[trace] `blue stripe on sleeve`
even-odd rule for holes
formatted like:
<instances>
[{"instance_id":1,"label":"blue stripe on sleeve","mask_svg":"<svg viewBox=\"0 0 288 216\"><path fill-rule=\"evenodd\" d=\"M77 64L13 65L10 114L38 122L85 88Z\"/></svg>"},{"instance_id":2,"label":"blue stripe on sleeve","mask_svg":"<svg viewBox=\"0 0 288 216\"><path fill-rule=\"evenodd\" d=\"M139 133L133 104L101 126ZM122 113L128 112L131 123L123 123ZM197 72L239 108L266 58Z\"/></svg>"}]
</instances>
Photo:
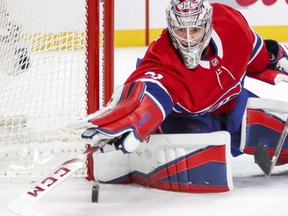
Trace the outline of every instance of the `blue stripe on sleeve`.
<instances>
[{"instance_id":1,"label":"blue stripe on sleeve","mask_svg":"<svg viewBox=\"0 0 288 216\"><path fill-rule=\"evenodd\" d=\"M255 41L253 45L253 51L250 57L249 62L250 63L258 54L262 48L263 47L263 43L264 43L262 38L256 33L254 31L255 37Z\"/></svg>"},{"instance_id":2,"label":"blue stripe on sleeve","mask_svg":"<svg viewBox=\"0 0 288 216\"><path fill-rule=\"evenodd\" d=\"M167 91L161 85L156 82L151 82L146 80L144 81L147 87L146 92L150 94L150 95L154 97L152 98L162 111L163 112L164 110L165 117L171 113L173 105L172 99Z\"/></svg>"}]
</instances>

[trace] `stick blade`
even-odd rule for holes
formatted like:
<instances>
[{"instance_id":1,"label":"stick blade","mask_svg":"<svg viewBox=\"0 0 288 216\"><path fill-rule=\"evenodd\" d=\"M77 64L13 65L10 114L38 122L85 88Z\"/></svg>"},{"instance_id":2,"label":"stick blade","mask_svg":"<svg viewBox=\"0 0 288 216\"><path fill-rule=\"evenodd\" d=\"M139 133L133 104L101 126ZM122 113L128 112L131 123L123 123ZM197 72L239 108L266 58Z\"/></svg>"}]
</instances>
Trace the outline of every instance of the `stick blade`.
<instances>
[{"instance_id":1,"label":"stick blade","mask_svg":"<svg viewBox=\"0 0 288 216\"><path fill-rule=\"evenodd\" d=\"M266 176L270 176L271 172L272 162L268 153L265 146L263 145L259 145L255 148L254 157L255 163L258 165L265 174Z\"/></svg>"},{"instance_id":2,"label":"stick blade","mask_svg":"<svg viewBox=\"0 0 288 216\"><path fill-rule=\"evenodd\" d=\"M77 171L81 168L85 166L85 162L79 158L75 158L65 162L47 176L42 180L38 182L27 190L26 190L19 196L7 205L7 209L11 212L23 216L35 216L40 214L38 212L36 215L33 205L40 199L45 196L56 187Z\"/></svg>"}]
</instances>

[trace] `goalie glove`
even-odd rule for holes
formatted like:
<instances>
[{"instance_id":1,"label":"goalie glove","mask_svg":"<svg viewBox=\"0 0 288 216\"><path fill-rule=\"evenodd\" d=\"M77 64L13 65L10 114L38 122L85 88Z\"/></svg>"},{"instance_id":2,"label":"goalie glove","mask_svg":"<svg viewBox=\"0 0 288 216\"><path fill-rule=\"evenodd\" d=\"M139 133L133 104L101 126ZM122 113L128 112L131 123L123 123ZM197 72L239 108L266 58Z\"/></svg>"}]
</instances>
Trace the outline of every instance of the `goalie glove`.
<instances>
[{"instance_id":1,"label":"goalie glove","mask_svg":"<svg viewBox=\"0 0 288 216\"><path fill-rule=\"evenodd\" d=\"M266 47L270 58L269 67L271 69L277 70L283 72L288 73L288 48L284 45L280 45L277 41L271 40L265 40Z\"/></svg>"},{"instance_id":2,"label":"goalie glove","mask_svg":"<svg viewBox=\"0 0 288 216\"><path fill-rule=\"evenodd\" d=\"M288 49L285 45L280 45L277 41L271 40L265 40L265 41L267 52L270 58L270 60L267 66L261 73L255 74L250 74L249 76L263 81L270 84L275 85L283 81L288 83Z\"/></svg>"},{"instance_id":3,"label":"goalie glove","mask_svg":"<svg viewBox=\"0 0 288 216\"><path fill-rule=\"evenodd\" d=\"M89 144L94 145L104 141L109 144L113 144L116 148L121 150L125 153L129 153L135 150L138 146L141 140L155 131L159 126L165 117L165 113L156 99L148 93L146 91L146 86L144 82L139 81L126 84L117 88L114 93L107 107L92 114L83 119L79 123L69 126L75 128L84 128L87 130L82 134L82 138L90 140Z\"/></svg>"}]
</instances>

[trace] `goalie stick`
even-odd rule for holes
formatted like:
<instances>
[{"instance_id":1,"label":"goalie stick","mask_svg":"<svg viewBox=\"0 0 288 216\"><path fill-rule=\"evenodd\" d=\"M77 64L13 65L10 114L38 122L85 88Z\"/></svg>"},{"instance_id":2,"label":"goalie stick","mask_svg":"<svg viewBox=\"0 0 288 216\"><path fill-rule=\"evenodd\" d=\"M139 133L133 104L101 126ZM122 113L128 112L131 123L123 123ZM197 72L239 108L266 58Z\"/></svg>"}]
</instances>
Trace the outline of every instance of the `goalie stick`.
<instances>
[{"instance_id":1,"label":"goalie stick","mask_svg":"<svg viewBox=\"0 0 288 216\"><path fill-rule=\"evenodd\" d=\"M270 176L274 167L275 166L280 154L285 141L288 130L288 119L287 117L285 125L282 132L279 140L277 144L276 149L272 158L273 159L270 159L269 154L265 146L263 145L258 145L255 150L254 155L255 163L258 164L258 165L265 174L266 176Z\"/></svg>"},{"instance_id":2,"label":"goalie stick","mask_svg":"<svg viewBox=\"0 0 288 216\"><path fill-rule=\"evenodd\" d=\"M85 167L86 156L88 156L92 154L102 147L102 145L95 146L89 147L81 154L85 157L83 159L77 158L72 159L65 162L58 167L46 177L31 188L27 190L7 205L8 210L18 215L23 216L31 216L36 215L33 210L33 206L37 201L45 196L64 181L81 168Z\"/></svg>"}]
</instances>

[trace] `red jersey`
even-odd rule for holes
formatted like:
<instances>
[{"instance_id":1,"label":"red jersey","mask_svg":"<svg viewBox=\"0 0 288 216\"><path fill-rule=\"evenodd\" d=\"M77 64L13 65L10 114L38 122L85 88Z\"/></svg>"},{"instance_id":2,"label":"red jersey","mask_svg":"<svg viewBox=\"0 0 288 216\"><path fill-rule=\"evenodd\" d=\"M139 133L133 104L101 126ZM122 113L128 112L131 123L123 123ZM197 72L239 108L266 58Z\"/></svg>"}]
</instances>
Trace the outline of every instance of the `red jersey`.
<instances>
[{"instance_id":1,"label":"red jersey","mask_svg":"<svg viewBox=\"0 0 288 216\"><path fill-rule=\"evenodd\" d=\"M213 8L213 28L212 37L209 46L213 51L210 55L202 57L198 66L193 69L186 68L179 53L174 47L169 36L168 29L164 29L160 37L155 40L149 47L139 66L131 75L125 83L140 80L156 83L169 94L172 101L174 111L180 113L203 114L210 112L217 114L232 110L235 105L235 101L242 89L243 85L243 80L246 74L258 74L266 68L269 62L269 59L264 42L249 26L244 17L236 10L228 6L220 4L211 4ZM165 100L159 103L165 108Z\"/></svg>"}]
</instances>

